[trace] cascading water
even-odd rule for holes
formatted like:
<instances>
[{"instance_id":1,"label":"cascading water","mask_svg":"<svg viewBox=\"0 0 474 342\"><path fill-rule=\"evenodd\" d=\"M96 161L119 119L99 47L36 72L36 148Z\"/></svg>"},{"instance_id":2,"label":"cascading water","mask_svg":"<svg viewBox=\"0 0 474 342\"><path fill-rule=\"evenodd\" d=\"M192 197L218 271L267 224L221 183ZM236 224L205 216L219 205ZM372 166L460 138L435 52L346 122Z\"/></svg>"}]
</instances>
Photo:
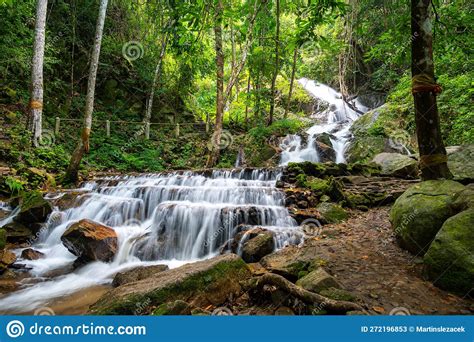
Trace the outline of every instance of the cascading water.
<instances>
[{"instance_id":1,"label":"cascading water","mask_svg":"<svg viewBox=\"0 0 474 342\"><path fill-rule=\"evenodd\" d=\"M114 274L125 269L143 265L164 264L174 267L190 262L211 257L219 253L219 249L239 231L239 225L257 225L273 231L277 248L302 242L302 234L284 206L284 194L274 186L280 171L243 169L228 171L215 171L200 174L192 172L108 178L84 184L81 189L84 193L78 196L73 207L63 211L55 210L50 216L45 228L41 230L38 239L32 247L44 254L44 258L32 261L19 259L19 263L24 264L32 277L23 280L23 288L0 300L0 312L28 312L55 299L94 285L110 283ZM119 249L112 263L93 262L73 271L71 267L76 258L61 244L61 236L71 224L85 218L110 226L117 232ZM22 249L15 251L19 257Z\"/></svg>"},{"instance_id":2,"label":"cascading water","mask_svg":"<svg viewBox=\"0 0 474 342\"><path fill-rule=\"evenodd\" d=\"M324 133L329 133L332 147L335 152L335 162L340 163L345 163L345 151L351 136L350 129L352 123L361 115L353 109L342 99L342 95L332 88L326 85L304 78L297 80L311 96L326 103L330 106L323 111L314 114L319 118L323 118L324 121L313 126L306 131L308 137L306 145L303 140L299 135L288 135L282 142L280 146L282 150L280 165L286 165L291 162L299 162L306 161L319 162L320 158L316 142L317 137ZM365 113L368 109L356 99L351 102L352 106L362 113Z\"/></svg>"}]
</instances>

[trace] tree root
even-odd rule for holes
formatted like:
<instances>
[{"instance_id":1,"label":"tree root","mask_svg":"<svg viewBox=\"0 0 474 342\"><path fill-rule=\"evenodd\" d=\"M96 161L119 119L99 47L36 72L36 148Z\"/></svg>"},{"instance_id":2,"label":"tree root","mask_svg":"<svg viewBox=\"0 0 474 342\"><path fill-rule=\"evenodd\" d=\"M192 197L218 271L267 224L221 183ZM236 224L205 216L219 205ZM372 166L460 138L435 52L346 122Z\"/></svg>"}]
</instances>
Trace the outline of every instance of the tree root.
<instances>
[{"instance_id":1,"label":"tree root","mask_svg":"<svg viewBox=\"0 0 474 342\"><path fill-rule=\"evenodd\" d=\"M293 284L282 276L276 274L268 273L259 278L257 284L257 289L262 290L264 285L272 285L277 287L307 303L317 305L323 310L340 313L345 313L349 311L365 311L360 305L351 302L334 300L312 292L306 290Z\"/></svg>"}]
</instances>

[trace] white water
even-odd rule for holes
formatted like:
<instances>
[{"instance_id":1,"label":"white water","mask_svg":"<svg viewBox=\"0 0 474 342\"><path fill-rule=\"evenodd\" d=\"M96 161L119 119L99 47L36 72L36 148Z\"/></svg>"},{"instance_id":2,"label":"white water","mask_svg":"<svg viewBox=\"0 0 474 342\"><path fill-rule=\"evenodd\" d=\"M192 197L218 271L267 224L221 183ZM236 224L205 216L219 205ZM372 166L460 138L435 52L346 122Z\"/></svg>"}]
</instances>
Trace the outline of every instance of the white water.
<instances>
[{"instance_id":1,"label":"white water","mask_svg":"<svg viewBox=\"0 0 474 342\"><path fill-rule=\"evenodd\" d=\"M82 188L91 191L78 196L74 207L63 211L56 210L51 214L45 227L32 247L45 254L44 258L35 261L21 260L17 261L30 268L31 277L24 280L22 289L0 300L0 312L26 312L48 304L54 299L94 285L110 283L116 273L139 265L166 264L172 267L218 255L221 246L235 235L239 224L264 226L275 233L276 248L301 242L302 234L284 206L284 194L274 186L279 175L276 171L244 170L214 171L206 176L190 172L115 178L108 178L98 181L84 184ZM76 258L61 243L60 237L72 223L85 218L90 219L112 227L117 234L119 245L117 254L111 263L93 262L73 271L69 270ZM51 278L54 272L62 274ZM22 249L15 251L19 257Z\"/></svg>"},{"instance_id":2,"label":"white water","mask_svg":"<svg viewBox=\"0 0 474 342\"><path fill-rule=\"evenodd\" d=\"M310 95L325 102L330 106L325 110L314 114L319 118L324 118L324 122L316 124L306 131L308 136L306 144L303 143L303 138L298 135L290 135L286 137L281 144L282 151L280 165L286 165L291 162L299 162L308 161L317 162L321 161L316 145L316 138L323 133L329 133L331 143L336 155L335 162L340 163L345 163L345 152L351 136L350 129L352 123L361 115L349 107L344 101L341 94L329 86L304 78L297 80ZM356 99L351 104L360 111L364 113L369 109L364 106Z\"/></svg>"}]
</instances>

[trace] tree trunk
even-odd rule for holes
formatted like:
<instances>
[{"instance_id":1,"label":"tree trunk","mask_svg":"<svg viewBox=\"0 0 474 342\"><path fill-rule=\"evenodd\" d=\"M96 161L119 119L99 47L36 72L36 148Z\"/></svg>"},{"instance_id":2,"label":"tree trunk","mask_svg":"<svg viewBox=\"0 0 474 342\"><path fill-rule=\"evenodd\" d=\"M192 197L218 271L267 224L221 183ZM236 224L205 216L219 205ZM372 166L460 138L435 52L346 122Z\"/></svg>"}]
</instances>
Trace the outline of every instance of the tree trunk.
<instances>
[{"instance_id":1,"label":"tree trunk","mask_svg":"<svg viewBox=\"0 0 474 342\"><path fill-rule=\"evenodd\" d=\"M39 146L42 132L42 119L43 97L43 68L44 60L45 38L45 31L48 0L37 0L35 31L35 39L34 43L31 73L31 91L29 107L29 116L28 120L29 124L29 129L32 134L32 142L35 147Z\"/></svg>"},{"instance_id":2,"label":"tree trunk","mask_svg":"<svg viewBox=\"0 0 474 342\"><path fill-rule=\"evenodd\" d=\"M248 116L250 100L250 90L251 84L250 69L249 72L247 83L246 96L245 116L245 127L247 130L248 124Z\"/></svg>"},{"instance_id":3,"label":"tree trunk","mask_svg":"<svg viewBox=\"0 0 474 342\"><path fill-rule=\"evenodd\" d=\"M217 87L216 96L216 117L214 134L211 139L211 150L206 167L213 167L218 162L220 155L220 143L222 132L223 115L224 105L224 55L222 43L222 19L223 5L222 0L217 0L215 12L215 24L214 28L215 40L216 64L216 89Z\"/></svg>"},{"instance_id":4,"label":"tree trunk","mask_svg":"<svg viewBox=\"0 0 474 342\"><path fill-rule=\"evenodd\" d=\"M442 139L440 128L440 124L437 106L436 94L440 92L441 88L435 83L434 72L433 51L432 46L433 42L430 4L430 0L411 0L412 53L412 90L414 99L416 128L420 157L421 176L423 180L447 178L451 178L452 176L447 166L447 160L446 151Z\"/></svg>"},{"instance_id":5,"label":"tree trunk","mask_svg":"<svg viewBox=\"0 0 474 342\"><path fill-rule=\"evenodd\" d=\"M271 125L273 121L275 103L276 93L276 79L278 75L279 69L279 46L280 24L280 0L276 0L276 25L275 48L275 68L272 80L271 89L271 97L269 115L268 125Z\"/></svg>"},{"instance_id":6,"label":"tree trunk","mask_svg":"<svg viewBox=\"0 0 474 342\"><path fill-rule=\"evenodd\" d=\"M290 106L293 89L295 76L296 69L296 65L298 53L298 47L295 46L294 54L293 55L292 70L290 82L290 86L288 96L287 102L284 114L284 118L286 119L287 118L287 114L289 110L289 106Z\"/></svg>"},{"instance_id":7,"label":"tree trunk","mask_svg":"<svg viewBox=\"0 0 474 342\"><path fill-rule=\"evenodd\" d=\"M70 163L66 172L65 180L69 182L76 182L78 177L78 172L81 161L84 154L89 152L89 140L92 123L92 116L94 107L95 89L98 66L101 46L103 31L105 20L108 0L101 0L96 28L95 40L90 63L86 101L84 116L84 125L81 136L75 149L71 157Z\"/></svg>"},{"instance_id":8,"label":"tree trunk","mask_svg":"<svg viewBox=\"0 0 474 342\"><path fill-rule=\"evenodd\" d=\"M164 35L159 58L156 67L153 81L149 98L147 103L147 107L145 115L144 120L145 123L149 123L151 119L152 110L155 92L157 83L161 73L161 69L162 63L166 50L167 42L167 38L168 40L167 34Z\"/></svg>"}]
</instances>

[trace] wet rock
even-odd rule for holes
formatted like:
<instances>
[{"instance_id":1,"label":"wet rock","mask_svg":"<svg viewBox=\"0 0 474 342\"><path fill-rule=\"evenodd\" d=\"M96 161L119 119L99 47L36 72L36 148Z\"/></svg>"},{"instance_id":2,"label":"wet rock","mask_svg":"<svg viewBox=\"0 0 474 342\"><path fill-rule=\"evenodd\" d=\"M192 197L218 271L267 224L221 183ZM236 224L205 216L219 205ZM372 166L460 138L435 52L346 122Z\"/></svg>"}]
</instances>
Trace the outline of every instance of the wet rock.
<instances>
[{"instance_id":1,"label":"wet rock","mask_svg":"<svg viewBox=\"0 0 474 342\"><path fill-rule=\"evenodd\" d=\"M175 301L161 304L153 311L153 315L160 315L158 316L167 315L191 315L191 313L193 309L193 307L186 302L182 300L177 300Z\"/></svg>"},{"instance_id":2,"label":"wet rock","mask_svg":"<svg viewBox=\"0 0 474 342\"><path fill-rule=\"evenodd\" d=\"M435 180L422 182L409 188L402 196L397 199L391 210L390 216L390 220L396 236L401 246L414 254L424 254L432 241L445 221L456 213L454 202L459 192L463 190L464 186L458 182L446 180Z\"/></svg>"},{"instance_id":3,"label":"wet rock","mask_svg":"<svg viewBox=\"0 0 474 342\"><path fill-rule=\"evenodd\" d=\"M21 208L19 213L14 219L14 221L28 226L33 223L41 223L45 222L48 216L52 211L52 207L42 196L41 192L37 191L33 191L23 196L20 203Z\"/></svg>"},{"instance_id":4,"label":"wet rock","mask_svg":"<svg viewBox=\"0 0 474 342\"><path fill-rule=\"evenodd\" d=\"M16 257L14 253L6 249L2 249L4 250L0 250L0 274L4 272L5 272L6 269L15 263L16 259Z\"/></svg>"},{"instance_id":5,"label":"wet rock","mask_svg":"<svg viewBox=\"0 0 474 342\"><path fill-rule=\"evenodd\" d=\"M316 148L318 152L322 162L334 162L336 159L336 153L334 149L332 147L331 143L327 144L317 141L316 144Z\"/></svg>"},{"instance_id":6,"label":"wet rock","mask_svg":"<svg viewBox=\"0 0 474 342\"><path fill-rule=\"evenodd\" d=\"M6 233L6 238L8 243L19 244L27 243L32 241L36 237L32 230L28 228L24 225L20 223L16 222L11 222L3 227ZM41 230L41 225L37 224L31 224L28 226L32 226L37 233Z\"/></svg>"},{"instance_id":7,"label":"wet rock","mask_svg":"<svg viewBox=\"0 0 474 342\"><path fill-rule=\"evenodd\" d=\"M340 206L336 204L327 202L322 202L315 208L320 212L322 220L328 223L338 223L348 218L348 215L346 211Z\"/></svg>"},{"instance_id":8,"label":"wet rock","mask_svg":"<svg viewBox=\"0 0 474 342\"><path fill-rule=\"evenodd\" d=\"M158 273L168 270L170 268L166 265L155 265L151 266L145 266L139 267L129 270L122 272L117 273L113 279L112 286L117 287L129 283L137 281L151 277Z\"/></svg>"},{"instance_id":9,"label":"wet rock","mask_svg":"<svg viewBox=\"0 0 474 342\"><path fill-rule=\"evenodd\" d=\"M251 263L260 261L261 258L273 252L275 248L275 245L273 233L264 230L257 235L251 238L243 244L242 253L242 257L245 262Z\"/></svg>"},{"instance_id":10,"label":"wet rock","mask_svg":"<svg viewBox=\"0 0 474 342\"><path fill-rule=\"evenodd\" d=\"M448 166L456 181L466 184L474 181L474 144L452 147L451 150L447 147L448 155Z\"/></svg>"},{"instance_id":11,"label":"wet rock","mask_svg":"<svg viewBox=\"0 0 474 342\"><path fill-rule=\"evenodd\" d=\"M284 306L277 308L274 313L274 315L279 316L294 316L295 314L291 308Z\"/></svg>"},{"instance_id":12,"label":"wet rock","mask_svg":"<svg viewBox=\"0 0 474 342\"><path fill-rule=\"evenodd\" d=\"M62 236L61 240L63 244L72 254L76 255L81 262L100 261L108 262L112 260L117 250L117 235L113 229L96 222L86 219L80 221L71 225Z\"/></svg>"},{"instance_id":13,"label":"wet rock","mask_svg":"<svg viewBox=\"0 0 474 342\"><path fill-rule=\"evenodd\" d=\"M418 162L414 159L408 156L397 153L380 153L375 156L372 161L376 164L381 166L382 170L382 174L396 177L407 178L412 178L417 177L418 171Z\"/></svg>"},{"instance_id":14,"label":"wet rock","mask_svg":"<svg viewBox=\"0 0 474 342\"><path fill-rule=\"evenodd\" d=\"M434 281L434 285L464 296L470 292L474 284L474 207L460 213L446 220L436 236L424 257L425 270L428 278Z\"/></svg>"},{"instance_id":15,"label":"wet rock","mask_svg":"<svg viewBox=\"0 0 474 342\"><path fill-rule=\"evenodd\" d=\"M334 277L330 275L322 268L319 268L309 273L305 276L299 279L295 284L309 291L317 293L321 292L323 290L330 288L341 288L341 286Z\"/></svg>"},{"instance_id":16,"label":"wet rock","mask_svg":"<svg viewBox=\"0 0 474 342\"><path fill-rule=\"evenodd\" d=\"M205 307L209 305L220 306L231 298L236 298L243 292L240 283L250 278L251 274L245 262L238 256L234 254L227 254L210 259L186 265L155 274L151 277L131 283L125 284L111 290L102 297L98 302L91 306L90 313L95 314L132 314L137 304L146 302L151 307L178 300L182 300L196 307Z\"/></svg>"},{"instance_id":17,"label":"wet rock","mask_svg":"<svg viewBox=\"0 0 474 342\"><path fill-rule=\"evenodd\" d=\"M28 260L37 260L43 257L44 255L44 254L38 251L31 248L26 248L28 249L23 250L21 254L21 258Z\"/></svg>"}]
</instances>

